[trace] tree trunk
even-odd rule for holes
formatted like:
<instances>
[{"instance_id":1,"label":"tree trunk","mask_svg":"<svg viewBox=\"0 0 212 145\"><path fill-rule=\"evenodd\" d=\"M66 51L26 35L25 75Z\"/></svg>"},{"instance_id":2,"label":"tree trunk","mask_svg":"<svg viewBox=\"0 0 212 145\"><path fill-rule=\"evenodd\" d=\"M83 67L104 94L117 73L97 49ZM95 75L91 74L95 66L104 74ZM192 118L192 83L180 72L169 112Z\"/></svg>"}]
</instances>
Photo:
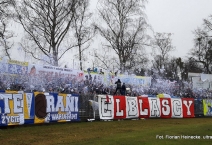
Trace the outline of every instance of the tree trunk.
<instances>
[{"instance_id":1,"label":"tree trunk","mask_svg":"<svg viewBox=\"0 0 212 145\"><path fill-rule=\"evenodd\" d=\"M79 45L79 56L80 66L80 70L82 70L82 58L81 45Z\"/></svg>"}]
</instances>

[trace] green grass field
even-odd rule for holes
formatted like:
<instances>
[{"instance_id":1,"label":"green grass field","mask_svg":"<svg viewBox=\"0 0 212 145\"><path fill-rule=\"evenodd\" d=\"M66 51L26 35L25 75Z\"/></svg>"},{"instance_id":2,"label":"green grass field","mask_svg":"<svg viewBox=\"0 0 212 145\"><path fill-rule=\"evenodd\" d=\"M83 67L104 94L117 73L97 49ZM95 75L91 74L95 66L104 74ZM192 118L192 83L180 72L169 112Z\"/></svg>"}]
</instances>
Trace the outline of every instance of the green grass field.
<instances>
[{"instance_id":1,"label":"green grass field","mask_svg":"<svg viewBox=\"0 0 212 145\"><path fill-rule=\"evenodd\" d=\"M212 144L212 139L203 139L207 135L212 136L212 118L192 118L188 119L157 119L135 120L111 121L102 121L70 123L61 123L45 125L25 126L3 129L0 130L0 141L2 145L59 145L78 145L76 144L83 145L112 145L114 144L121 145L173 145L177 144L184 145L193 145L197 144L206 145ZM178 137L185 136L200 136L201 139L168 139L166 135L172 136L174 135ZM164 139L159 139L159 136Z\"/></svg>"}]
</instances>

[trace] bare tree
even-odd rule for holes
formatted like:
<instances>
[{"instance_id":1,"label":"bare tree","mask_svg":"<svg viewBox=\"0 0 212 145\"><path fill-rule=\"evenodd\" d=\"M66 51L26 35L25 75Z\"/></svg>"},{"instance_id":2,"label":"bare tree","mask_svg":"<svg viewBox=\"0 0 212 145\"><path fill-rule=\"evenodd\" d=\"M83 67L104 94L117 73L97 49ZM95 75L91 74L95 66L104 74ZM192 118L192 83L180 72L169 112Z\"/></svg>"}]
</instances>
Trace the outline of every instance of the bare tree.
<instances>
[{"instance_id":1,"label":"bare tree","mask_svg":"<svg viewBox=\"0 0 212 145\"><path fill-rule=\"evenodd\" d=\"M212 16L211 14L208 18L204 19L203 20L203 25L194 30L194 48L190 49L190 54L189 52L190 58L190 60L193 60L191 61L196 63L195 64L202 67L202 72L208 73L212 73L212 64L211 66L212 60L212 38L211 40L212 34ZM197 68L199 69L201 68ZM199 71L201 70L197 70Z\"/></svg>"},{"instance_id":2,"label":"bare tree","mask_svg":"<svg viewBox=\"0 0 212 145\"><path fill-rule=\"evenodd\" d=\"M172 57L168 62L165 67L165 75L167 79L172 80L177 80L181 77L178 76L182 74L177 74L179 73L178 70L178 66L182 66L180 68L180 73L183 69L181 58L178 58Z\"/></svg>"},{"instance_id":3,"label":"bare tree","mask_svg":"<svg viewBox=\"0 0 212 145\"><path fill-rule=\"evenodd\" d=\"M212 40L209 36L208 30L204 29L205 28L201 29L199 28L194 32L195 36L194 41L195 43L194 48L191 49L190 54L190 55L197 63L201 64L202 68L203 68L203 72L212 74Z\"/></svg>"},{"instance_id":4,"label":"bare tree","mask_svg":"<svg viewBox=\"0 0 212 145\"><path fill-rule=\"evenodd\" d=\"M95 30L93 26L89 24L89 23L91 19L92 13L89 13L88 9L89 5L89 0L84 0L81 5L78 9L74 16L74 21L75 37L77 38L77 42L79 54L80 69L82 70L82 65L83 53L88 47L89 49L90 44L90 40L94 37L96 31ZM86 46L83 47L83 43L84 45L86 42Z\"/></svg>"},{"instance_id":5,"label":"bare tree","mask_svg":"<svg viewBox=\"0 0 212 145\"><path fill-rule=\"evenodd\" d=\"M161 74L161 69L163 69L166 63L169 59L169 58L168 54L175 49L173 45L172 44L171 34L169 33L156 33L154 37L153 44L152 42L153 54L154 58L153 67L157 69Z\"/></svg>"},{"instance_id":6,"label":"bare tree","mask_svg":"<svg viewBox=\"0 0 212 145\"><path fill-rule=\"evenodd\" d=\"M99 0L99 4L98 2L97 7L99 14L100 18L99 23L100 24L96 23L96 28L100 33L101 36L105 39L107 43L104 45L109 48L114 50L117 55L119 59L120 69L125 72L125 68L132 55L134 50L137 49L143 50L145 45L148 38L146 34L147 33L145 33L149 26L146 21L144 12L145 0Z\"/></svg>"},{"instance_id":7,"label":"bare tree","mask_svg":"<svg viewBox=\"0 0 212 145\"><path fill-rule=\"evenodd\" d=\"M94 65L99 68L106 70L108 70L109 72L109 70L114 72L118 67L119 65L120 67L119 63L120 62L116 60L119 60L114 56L111 55L111 51L110 48L109 48L105 46L106 47L102 46L104 47L103 50L99 51L95 49L92 51L95 53L90 53L90 54L94 59Z\"/></svg>"},{"instance_id":8,"label":"bare tree","mask_svg":"<svg viewBox=\"0 0 212 145\"><path fill-rule=\"evenodd\" d=\"M15 3L15 1L13 0L0 0L0 44L3 48L3 55L8 57L10 60L11 58L9 50L12 48L13 44L12 42L9 42L9 39L13 37L14 37L14 33L10 30L8 30L8 26L9 22L11 19L12 17L13 19L13 14L11 8L13 3Z\"/></svg>"},{"instance_id":9,"label":"bare tree","mask_svg":"<svg viewBox=\"0 0 212 145\"><path fill-rule=\"evenodd\" d=\"M125 66L128 71L128 73L132 73L136 71L134 70L138 70L140 69L145 70L142 68L146 68L148 67L148 63L149 61L147 53L143 50L141 52L141 49L133 49L133 50L128 61L127 60L126 66Z\"/></svg>"},{"instance_id":10,"label":"bare tree","mask_svg":"<svg viewBox=\"0 0 212 145\"><path fill-rule=\"evenodd\" d=\"M153 64L153 69L157 71L159 73L160 73L160 69L161 69L165 66L162 66L162 57L159 55L155 55L153 59L155 60L151 62L153 63L152 66Z\"/></svg>"},{"instance_id":11,"label":"bare tree","mask_svg":"<svg viewBox=\"0 0 212 145\"><path fill-rule=\"evenodd\" d=\"M90 56L93 56L95 61L95 66L109 71L115 72L119 72L120 69L119 68L120 65L119 58L110 54L112 53L110 49L110 48L102 46L104 47L100 52L97 50L93 50L94 54ZM133 52L125 65L125 72L126 70L129 74L133 73L138 72L138 70L142 69L142 72L144 69L142 68L147 68L148 61L149 61L147 57L146 53L143 52L141 53L135 49Z\"/></svg>"},{"instance_id":12,"label":"bare tree","mask_svg":"<svg viewBox=\"0 0 212 145\"><path fill-rule=\"evenodd\" d=\"M67 51L76 46L73 41L71 42L73 45L65 49L60 47L67 35L71 27L73 21L74 15L76 11L78 6L80 6L81 2L82 1L72 0L23 0L18 4L14 5L17 15L18 22L22 25L27 35L26 40L31 43L29 48L29 46L24 47L24 50L37 60L42 60L35 52L41 53L50 58L51 58L52 62L49 62L53 65L58 66L58 62L60 59Z\"/></svg>"},{"instance_id":13,"label":"bare tree","mask_svg":"<svg viewBox=\"0 0 212 145\"><path fill-rule=\"evenodd\" d=\"M185 62L185 68L187 72L188 74L188 72L197 73L202 73L203 71L199 63L197 62L196 61L193 57L188 58Z\"/></svg>"},{"instance_id":14,"label":"bare tree","mask_svg":"<svg viewBox=\"0 0 212 145\"><path fill-rule=\"evenodd\" d=\"M202 34L203 36L207 36L208 38L208 36L212 37L211 33L212 31L212 16L211 14L208 18L204 19L203 20L203 26L204 30Z\"/></svg>"}]
</instances>

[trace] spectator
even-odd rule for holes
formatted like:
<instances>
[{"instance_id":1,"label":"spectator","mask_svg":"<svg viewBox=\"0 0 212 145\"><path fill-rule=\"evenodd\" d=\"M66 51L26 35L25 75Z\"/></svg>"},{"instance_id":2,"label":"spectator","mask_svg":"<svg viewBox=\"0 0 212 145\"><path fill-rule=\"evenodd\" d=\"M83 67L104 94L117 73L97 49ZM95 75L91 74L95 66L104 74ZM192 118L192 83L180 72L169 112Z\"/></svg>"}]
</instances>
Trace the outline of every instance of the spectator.
<instances>
[{"instance_id":1,"label":"spectator","mask_svg":"<svg viewBox=\"0 0 212 145\"><path fill-rule=\"evenodd\" d=\"M89 81L88 76L87 74L85 77L84 85L89 85Z\"/></svg>"},{"instance_id":2,"label":"spectator","mask_svg":"<svg viewBox=\"0 0 212 145\"><path fill-rule=\"evenodd\" d=\"M118 69L115 73L115 75L116 77L118 73Z\"/></svg>"},{"instance_id":3,"label":"spectator","mask_svg":"<svg viewBox=\"0 0 212 145\"><path fill-rule=\"evenodd\" d=\"M119 90L119 91L121 95L121 82L119 78L115 83L117 85L116 90L114 93L115 96L118 90Z\"/></svg>"},{"instance_id":4,"label":"spectator","mask_svg":"<svg viewBox=\"0 0 212 145\"><path fill-rule=\"evenodd\" d=\"M104 87L103 94L110 94L110 90L107 86L105 89Z\"/></svg>"},{"instance_id":5,"label":"spectator","mask_svg":"<svg viewBox=\"0 0 212 145\"><path fill-rule=\"evenodd\" d=\"M31 69L29 74L31 75L35 75L36 73L36 69L34 65Z\"/></svg>"},{"instance_id":6,"label":"spectator","mask_svg":"<svg viewBox=\"0 0 212 145\"><path fill-rule=\"evenodd\" d=\"M103 86L105 85L102 84L98 86L98 91L95 93L99 94L102 94L103 90Z\"/></svg>"},{"instance_id":7,"label":"spectator","mask_svg":"<svg viewBox=\"0 0 212 145\"><path fill-rule=\"evenodd\" d=\"M95 74L94 77L94 78L92 82L95 84L97 83L97 78Z\"/></svg>"},{"instance_id":8,"label":"spectator","mask_svg":"<svg viewBox=\"0 0 212 145\"><path fill-rule=\"evenodd\" d=\"M121 92L123 92L120 94L125 95L126 95L126 87L124 82L121 88Z\"/></svg>"},{"instance_id":9,"label":"spectator","mask_svg":"<svg viewBox=\"0 0 212 145\"><path fill-rule=\"evenodd\" d=\"M104 94L108 94L107 88L103 88L101 93Z\"/></svg>"},{"instance_id":10,"label":"spectator","mask_svg":"<svg viewBox=\"0 0 212 145\"><path fill-rule=\"evenodd\" d=\"M94 67L93 72L97 73L99 71L97 70L99 69L95 68Z\"/></svg>"},{"instance_id":11,"label":"spectator","mask_svg":"<svg viewBox=\"0 0 212 145\"><path fill-rule=\"evenodd\" d=\"M88 68L87 71L90 76L91 68Z\"/></svg>"},{"instance_id":12,"label":"spectator","mask_svg":"<svg viewBox=\"0 0 212 145\"><path fill-rule=\"evenodd\" d=\"M104 74L104 72L102 70L101 68L99 74Z\"/></svg>"},{"instance_id":13,"label":"spectator","mask_svg":"<svg viewBox=\"0 0 212 145\"><path fill-rule=\"evenodd\" d=\"M92 76L90 74L89 76L89 84L91 84L93 80Z\"/></svg>"}]
</instances>

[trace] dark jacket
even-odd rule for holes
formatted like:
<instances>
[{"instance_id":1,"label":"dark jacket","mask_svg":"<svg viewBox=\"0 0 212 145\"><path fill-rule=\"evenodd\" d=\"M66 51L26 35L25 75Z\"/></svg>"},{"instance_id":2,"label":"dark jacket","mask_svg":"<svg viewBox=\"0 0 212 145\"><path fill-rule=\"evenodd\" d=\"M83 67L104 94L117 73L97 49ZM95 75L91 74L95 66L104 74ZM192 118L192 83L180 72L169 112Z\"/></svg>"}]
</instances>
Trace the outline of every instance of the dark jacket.
<instances>
[{"instance_id":1,"label":"dark jacket","mask_svg":"<svg viewBox=\"0 0 212 145\"><path fill-rule=\"evenodd\" d=\"M123 82L122 89L124 91L126 91L126 87L124 83Z\"/></svg>"},{"instance_id":2,"label":"dark jacket","mask_svg":"<svg viewBox=\"0 0 212 145\"><path fill-rule=\"evenodd\" d=\"M117 79L119 80L114 83L117 84L117 88L120 89L121 89L121 83L120 79Z\"/></svg>"}]
</instances>

